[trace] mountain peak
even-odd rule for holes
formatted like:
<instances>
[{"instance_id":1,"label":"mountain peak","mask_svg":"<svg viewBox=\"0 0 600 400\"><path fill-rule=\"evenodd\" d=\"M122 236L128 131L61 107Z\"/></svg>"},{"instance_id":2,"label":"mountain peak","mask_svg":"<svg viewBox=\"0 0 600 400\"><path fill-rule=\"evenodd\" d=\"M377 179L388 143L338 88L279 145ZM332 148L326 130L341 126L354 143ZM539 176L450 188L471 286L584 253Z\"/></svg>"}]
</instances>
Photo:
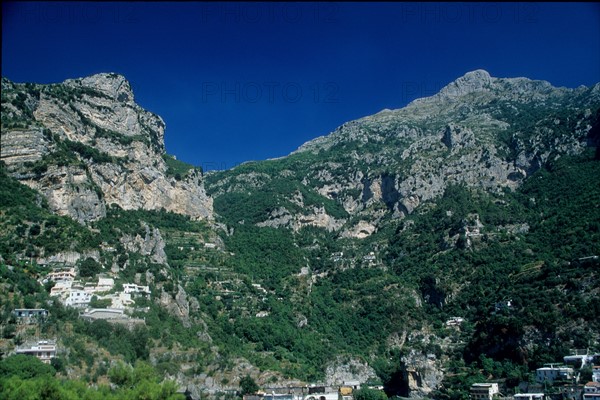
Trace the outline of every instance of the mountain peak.
<instances>
[{"instance_id":1,"label":"mountain peak","mask_svg":"<svg viewBox=\"0 0 600 400\"><path fill-rule=\"evenodd\" d=\"M99 73L87 77L76 79L69 79L64 82L66 85L75 86L82 86L91 88L103 93L108 96L120 102L130 103L134 103L134 95L129 81L122 75L115 73Z\"/></svg>"},{"instance_id":2,"label":"mountain peak","mask_svg":"<svg viewBox=\"0 0 600 400\"><path fill-rule=\"evenodd\" d=\"M480 69L466 73L464 76L457 79L446 86L440 91L439 95L448 98L452 98L461 96L470 93L482 91L489 89L494 80L487 71Z\"/></svg>"},{"instance_id":3,"label":"mountain peak","mask_svg":"<svg viewBox=\"0 0 600 400\"><path fill-rule=\"evenodd\" d=\"M458 78L444 87L436 94L429 97L419 98L412 101L408 106L413 106L428 103L432 101L436 102L443 101L452 101L461 96L471 93L489 91L497 79L498 78L491 77L489 73L481 68L473 71L468 72L464 75Z\"/></svg>"}]
</instances>

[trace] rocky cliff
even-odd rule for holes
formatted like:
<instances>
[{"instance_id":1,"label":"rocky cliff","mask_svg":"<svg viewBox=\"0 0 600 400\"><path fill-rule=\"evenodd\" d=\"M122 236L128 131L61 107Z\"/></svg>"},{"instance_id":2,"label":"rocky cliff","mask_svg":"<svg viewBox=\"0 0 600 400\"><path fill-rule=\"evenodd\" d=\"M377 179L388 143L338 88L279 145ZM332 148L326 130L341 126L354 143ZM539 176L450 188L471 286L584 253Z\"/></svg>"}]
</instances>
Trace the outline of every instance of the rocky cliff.
<instances>
[{"instance_id":1,"label":"rocky cliff","mask_svg":"<svg viewBox=\"0 0 600 400\"><path fill-rule=\"evenodd\" d=\"M80 79L71 79L59 84L42 85L13 83L3 77L2 84L2 140L1 159L7 166L12 176L45 195L52 210L60 215L68 215L81 222L96 220L106 216L106 205L115 204L124 209L163 209L201 219L212 219L212 199L205 193L202 172L192 168L181 180L170 174L165 158L164 137L165 123L161 118L137 105L129 82L122 75L103 73Z\"/></svg>"},{"instance_id":2,"label":"rocky cliff","mask_svg":"<svg viewBox=\"0 0 600 400\"><path fill-rule=\"evenodd\" d=\"M470 72L447 85L436 95L414 101L402 109L387 110L344 124L328 135L309 141L288 157L259 165L247 164L209 179L209 192L217 197L227 193L239 193L252 189L259 191L276 190L282 179L297 180L299 189L278 194L278 199L256 223L260 226L285 226L295 230L307 224L343 232L343 237L364 238L376 231L382 218L390 215L394 218L404 218L425 203L439 197L449 185L459 184L500 193L506 188L513 189L548 161L562 156L580 154L591 140L591 132L600 104L600 85L571 89L554 87L547 82L520 78L493 78L485 70ZM307 207L298 205L308 190L322 198ZM342 207L343 211L332 214L333 203Z\"/></svg>"}]
</instances>

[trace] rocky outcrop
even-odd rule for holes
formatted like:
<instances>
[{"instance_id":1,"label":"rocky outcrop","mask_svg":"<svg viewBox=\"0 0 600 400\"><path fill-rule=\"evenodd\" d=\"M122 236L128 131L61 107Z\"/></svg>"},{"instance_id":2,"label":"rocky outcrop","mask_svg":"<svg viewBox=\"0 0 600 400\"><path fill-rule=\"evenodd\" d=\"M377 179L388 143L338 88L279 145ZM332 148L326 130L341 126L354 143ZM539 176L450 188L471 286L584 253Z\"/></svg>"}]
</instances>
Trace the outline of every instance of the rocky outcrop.
<instances>
[{"instance_id":1,"label":"rocky outcrop","mask_svg":"<svg viewBox=\"0 0 600 400\"><path fill-rule=\"evenodd\" d=\"M125 235L121 237L120 242L127 251L137 253L143 256L148 256L153 263L167 265L167 257L164 249L165 245L164 239L162 237L160 230L156 228L150 228L146 223L142 223L142 226L145 231L144 238L139 234L133 237L130 235Z\"/></svg>"},{"instance_id":2,"label":"rocky outcrop","mask_svg":"<svg viewBox=\"0 0 600 400\"><path fill-rule=\"evenodd\" d=\"M458 184L499 193L506 188L514 189L526 178L550 160L563 154L580 154L588 144L594 112L600 105L600 83L591 88L581 87L574 89L556 88L546 82L520 78L493 78L484 70L475 70L447 85L436 95L414 101L403 109L389 110L344 124L328 135L313 140L303 145L293 155L307 153L323 158L323 162L313 162L305 173L304 183L320 194L340 203L350 215L360 217L362 225L341 227L346 237L367 237L372 229L361 229L369 224L376 228L382 206L395 218L402 218L414 212L422 205L442 195L448 186Z\"/></svg>"},{"instance_id":3,"label":"rocky outcrop","mask_svg":"<svg viewBox=\"0 0 600 400\"><path fill-rule=\"evenodd\" d=\"M326 375L325 382L326 386L333 387L338 387L349 381L355 381L363 383L373 380L377 380L377 374L369 365L356 359L346 359L343 357L338 357L327 366L325 374Z\"/></svg>"},{"instance_id":4,"label":"rocky outcrop","mask_svg":"<svg viewBox=\"0 0 600 400\"><path fill-rule=\"evenodd\" d=\"M212 199L205 193L203 174L193 169L180 180L168 175L168 169L164 158L164 121L158 116L143 109L136 104L129 82L121 75L103 73L84 78L68 80L60 84L46 85L15 84L3 78L3 89L7 94L3 96L2 113L3 121L1 158L7 165L11 174L29 186L40 191L48 198L51 209L59 215L68 215L81 222L93 221L106 216L106 205L115 204L126 210L139 209L163 209L201 219L212 219Z\"/></svg>"},{"instance_id":5,"label":"rocky outcrop","mask_svg":"<svg viewBox=\"0 0 600 400\"><path fill-rule=\"evenodd\" d=\"M334 231L339 229L344 225L345 220L340 220L333 217L327 213L324 207L316 207L307 208L304 214L292 214L290 211L283 207L276 209L270 213L267 220L255 224L260 227L279 227L283 226L291 229L295 232L306 226L312 226L326 229L328 231Z\"/></svg>"}]
</instances>

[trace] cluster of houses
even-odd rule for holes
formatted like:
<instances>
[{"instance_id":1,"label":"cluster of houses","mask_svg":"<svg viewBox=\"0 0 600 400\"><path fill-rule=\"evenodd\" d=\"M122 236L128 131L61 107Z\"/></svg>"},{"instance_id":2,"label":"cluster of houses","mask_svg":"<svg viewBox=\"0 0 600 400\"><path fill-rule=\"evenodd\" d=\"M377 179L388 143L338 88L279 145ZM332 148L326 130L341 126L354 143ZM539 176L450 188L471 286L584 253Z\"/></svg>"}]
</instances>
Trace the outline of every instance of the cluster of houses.
<instances>
[{"instance_id":1,"label":"cluster of houses","mask_svg":"<svg viewBox=\"0 0 600 400\"><path fill-rule=\"evenodd\" d=\"M266 388L265 391L260 391L254 394L244 395L242 400L353 400L353 392L361 387L360 382L356 381L344 381L342 385L338 386L317 386L319 385L279 388ZM376 388L382 390L382 386Z\"/></svg>"},{"instance_id":2,"label":"cluster of houses","mask_svg":"<svg viewBox=\"0 0 600 400\"><path fill-rule=\"evenodd\" d=\"M91 321L101 319L114 323L122 323L131 326L145 321L133 318L125 314L125 310L133 305L135 297L141 295L151 295L150 287L129 283L123 284L121 290L115 291L115 280L111 278L100 277L96 283L86 283L76 280L77 273L74 267L65 269L59 269L49 273L40 283L55 282L50 291L50 295L58 298L66 306L84 309L80 316L84 319ZM27 344L17 348L15 353L34 356L46 363L50 363L52 358L56 356L57 348L53 341L41 340L31 344ZM19 323L26 324L34 324L40 322L49 315L48 310L44 309L14 309L13 314ZM99 300L110 300L110 308L89 308L93 295Z\"/></svg>"},{"instance_id":3,"label":"cluster of houses","mask_svg":"<svg viewBox=\"0 0 600 400\"><path fill-rule=\"evenodd\" d=\"M600 400L600 366L592 364L600 359L600 354L595 354L591 355L584 351L579 351L575 350L573 355L563 357L564 365L549 364L536 370L535 379L537 384L540 389L548 385L552 385L558 383L563 383L576 384L579 380L579 374L575 374L574 368L569 365L579 368L592 365L592 380L583 385L579 385L578 390L574 390L571 386L571 398L586 400ZM495 398L504 398L500 392L498 383L474 383L470 389L470 397L474 400L492 400ZM529 393L518 393L513 396L513 400L545 400L548 396L540 391L541 392ZM572 394L575 392L580 392L580 396Z\"/></svg>"},{"instance_id":4,"label":"cluster of houses","mask_svg":"<svg viewBox=\"0 0 600 400\"><path fill-rule=\"evenodd\" d=\"M92 296L96 296L100 300L111 300L112 308L119 309L123 309L134 304L133 298L137 295L149 295L150 291L149 287L135 284L123 284L123 290L117 293L108 294L115 286L114 279L99 277L97 283L85 283L75 280L76 276L75 268L57 270L49 273L41 283L51 281L56 284L51 288L50 295L59 298L64 305L72 307L85 308L89 306Z\"/></svg>"}]
</instances>

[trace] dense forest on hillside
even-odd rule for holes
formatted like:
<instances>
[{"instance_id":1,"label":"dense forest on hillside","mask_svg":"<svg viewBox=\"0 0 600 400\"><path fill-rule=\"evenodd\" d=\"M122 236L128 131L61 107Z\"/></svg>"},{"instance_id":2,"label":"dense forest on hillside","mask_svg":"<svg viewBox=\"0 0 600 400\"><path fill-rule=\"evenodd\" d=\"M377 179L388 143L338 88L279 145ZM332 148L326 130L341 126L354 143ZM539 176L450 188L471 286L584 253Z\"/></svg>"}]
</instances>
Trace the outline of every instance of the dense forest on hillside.
<instances>
[{"instance_id":1,"label":"dense forest on hillside","mask_svg":"<svg viewBox=\"0 0 600 400\"><path fill-rule=\"evenodd\" d=\"M62 340L70 354L57 360L58 375L66 368L78 367L89 381L110 377L109 359L118 358L130 364L148 360L160 343L174 350L192 349L187 360L201 372L210 362L226 366L237 357L244 357L260 368L280 371L284 376L308 380L322 379L327 361L341 355L362 358L374 367L389 394L402 394L403 386L398 374L403 369L402 357L417 352L444 360L448 372L439 397L463 398L470 382L482 378L504 379L510 390L521 380L530 380L530 369L561 359L572 348L598 349L599 280L597 256L600 251L600 163L590 151L581 156L561 156L531 175L518 190L490 193L451 185L443 196L403 220L388 218L378 232L361 241L345 239L322 229L307 226L296 232L283 228L257 227L250 223L256 210L269 194L215 201L216 210L233 229L218 232L228 253L204 251L194 260L181 249L181 232L208 241L209 226L172 213L109 209L107 218L89 227L50 213L39 195L1 172L0 192L2 235L2 336L19 344L22 339L10 311L17 307L49 307L51 317L41 328L45 333L72 332ZM144 234L144 226L159 228L165 237L167 258L172 270L161 276L161 267L144 258L113 260L131 266L120 273L123 283L137 272L152 270L157 278L151 285L153 293L176 291L181 284L201 307L192 313L192 329L186 329L155 302L138 298L138 306L149 306L145 327L130 331L97 321L91 324L77 318L77 313L49 300L47 289L35 282L45 269L11 257L24 250L33 256L41 249L91 249L103 242L117 246L120 234ZM399 331L414 334L410 343L390 348L388 338ZM177 357L160 360L155 368L162 374L176 369ZM194 332L202 327L218 349L217 354ZM466 319L459 328L444 325L452 316ZM21 378L6 376L6 391L18 386ZM190 274L190 264L215 267ZM229 290L215 288L224 281L232 282ZM74 382L60 390L80 390ZM364 261L369 252L376 254L375 260ZM262 311L267 317L255 318ZM343 252L343 258L331 256Z\"/></svg>"}]
</instances>

